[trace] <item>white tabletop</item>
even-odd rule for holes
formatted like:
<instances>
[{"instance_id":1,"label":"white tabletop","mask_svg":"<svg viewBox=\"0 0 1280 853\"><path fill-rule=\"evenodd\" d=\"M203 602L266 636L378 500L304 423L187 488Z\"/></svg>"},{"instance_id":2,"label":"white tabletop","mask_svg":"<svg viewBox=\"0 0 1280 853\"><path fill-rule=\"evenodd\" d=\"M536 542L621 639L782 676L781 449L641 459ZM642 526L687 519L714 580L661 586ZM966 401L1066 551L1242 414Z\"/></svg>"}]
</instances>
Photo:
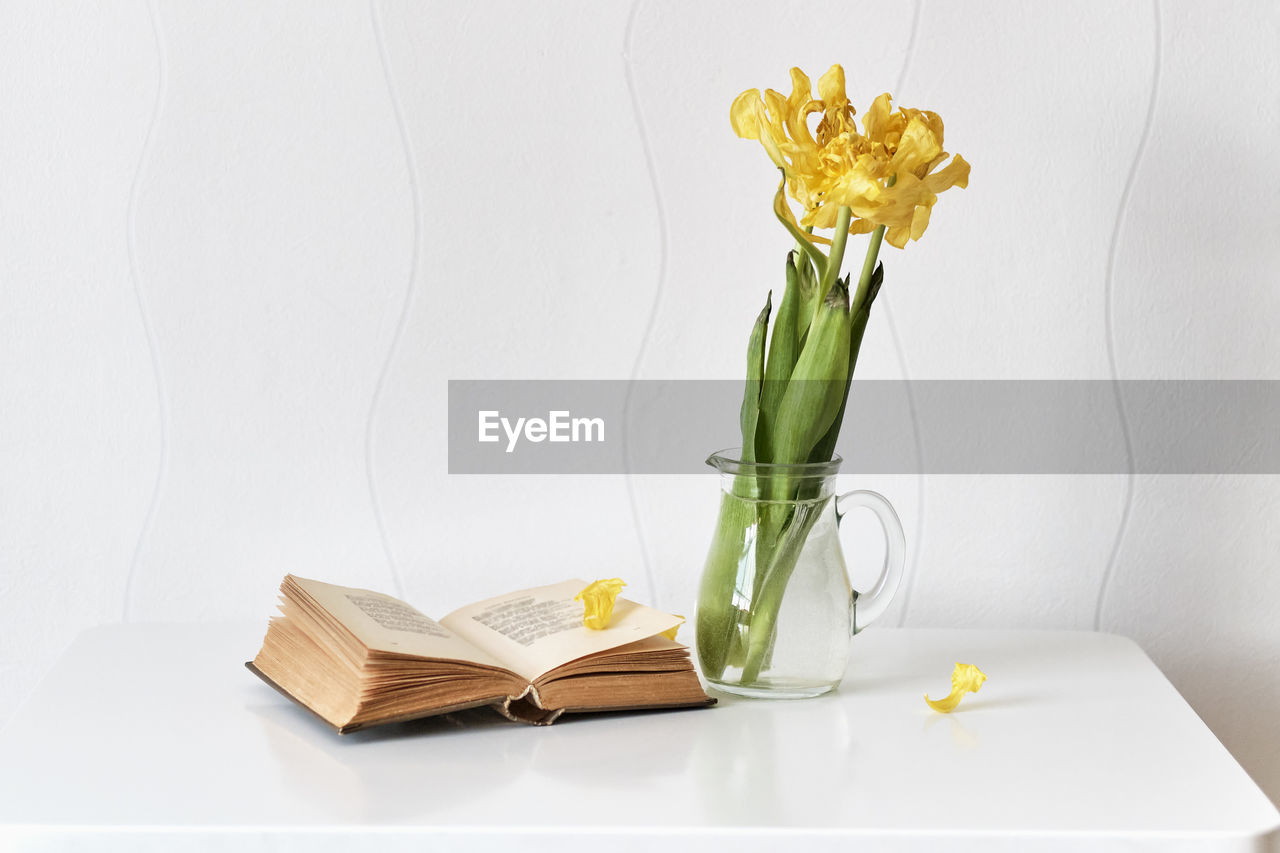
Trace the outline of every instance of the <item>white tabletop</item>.
<instances>
[{"instance_id":1,"label":"white tabletop","mask_svg":"<svg viewBox=\"0 0 1280 853\"><path fill-rule=\"evenodd\" d=\"M837 693L813 700L764 702L724 697L710 710L573 717L548 728L522 727L484 710L338 736L254 677L241 664L257 651L262 625L134 625L99 628L82 635L0 736L0 848L170 850L175 849L421 850L433 839L452 849L624 851L690 849L729 841L736 851L775 850L786 839L803 840L806 850L902 850L1176 850L1260 850L1277 844L1278 813L1135 643L1117 636L1092 633L873 629L856 638L850 677ZM929 711L921 694L945 695L954 661L978 664L989 681L948 717Z\"/></svg>"}]
</instances>

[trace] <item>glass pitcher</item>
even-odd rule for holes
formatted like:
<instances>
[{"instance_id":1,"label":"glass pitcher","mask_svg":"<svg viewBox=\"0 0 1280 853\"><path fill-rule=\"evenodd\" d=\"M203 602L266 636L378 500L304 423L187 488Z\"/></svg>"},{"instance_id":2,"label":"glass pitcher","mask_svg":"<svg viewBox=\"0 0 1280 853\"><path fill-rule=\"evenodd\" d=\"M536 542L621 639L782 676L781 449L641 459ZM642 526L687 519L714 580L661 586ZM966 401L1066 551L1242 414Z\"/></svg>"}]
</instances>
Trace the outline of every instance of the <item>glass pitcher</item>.
<instances>
[{"instance_id":1,"label":"glass pitcher","mask_svg":"<svg viewBox=\"0 0 1280 853\"><path fill-rule=\"evenodd\" d=\"M900 583L905 555L905 538L901 524L889 501L873 491L857 490L834 496L834 481L842 460L838 456L826 463L766 464L741 461L735 449L712 454L706 462L721 473L721 508L701 580L696 619L696 647L703 676L716 688L733 694L762 698L804 698L824 694L838 685L845 673L851 637L885 612ZM851 589L839 536L839 520L852 507L869 508L880 521L887 543L884 565L877 581L865 594Z\"/></svg>"}]
</instances>

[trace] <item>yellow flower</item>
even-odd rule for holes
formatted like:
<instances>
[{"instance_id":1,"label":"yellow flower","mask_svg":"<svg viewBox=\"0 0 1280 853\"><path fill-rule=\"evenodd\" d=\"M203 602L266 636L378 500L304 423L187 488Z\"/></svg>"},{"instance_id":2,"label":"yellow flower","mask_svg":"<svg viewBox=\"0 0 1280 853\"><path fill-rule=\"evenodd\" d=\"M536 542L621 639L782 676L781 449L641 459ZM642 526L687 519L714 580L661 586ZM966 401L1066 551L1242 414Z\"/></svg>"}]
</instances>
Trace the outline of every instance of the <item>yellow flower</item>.
<instances>
[{"instance_id":1,"label":"yellow flower","mask_svg":"<svg viewBox=\"0 0 1280 853\"><path fill-rule=\"evenodd\" d=\"M627 584L618 578L596 580L583 589L573 600L584 602L584 614L583 623L586 628L594 630L602 630L608 627L617 598L621 590Z\"/></svg>"},{"instance_id":2,"label":"yellow flower","mask_svg":"<svg viewBox=\"0 0 1280 853\"><path fill-rule=\"evenodd\" d=\"M943 121L936 113L913 109L892 110L888 92L877 97L863 119L863 130L859 134L845 90L844 70L835 64L818 80L819 99L813 99L809 78L798 68L791 69L792 93L786 97L774 90L746 90L732 102L730 123L739 137L759 140L775 164L784 171L787 192L805 210L799 223L816 228L834 228L840 206L852 211L851 234L866 233L881 225L886 227L885 240L900 249L910 240L918 240L925 232L937 194L953 186L967 187L970 165L958 154L939 170L949 156L943 149ZM822 114L814 131L810 131L809 116ZM794 221L788 204L778 213ZM830 242L817 236L814 242Z\"/></svg>"}]
</instances>

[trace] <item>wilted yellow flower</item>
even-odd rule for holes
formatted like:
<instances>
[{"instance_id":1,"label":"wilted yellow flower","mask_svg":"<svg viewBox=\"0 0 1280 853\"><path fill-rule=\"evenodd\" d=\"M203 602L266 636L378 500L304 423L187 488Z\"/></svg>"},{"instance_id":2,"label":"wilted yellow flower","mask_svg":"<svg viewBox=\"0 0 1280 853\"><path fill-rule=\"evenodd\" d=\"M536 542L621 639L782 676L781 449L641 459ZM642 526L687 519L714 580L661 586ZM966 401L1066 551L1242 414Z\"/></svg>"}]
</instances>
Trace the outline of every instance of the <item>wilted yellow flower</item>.
<instances>
[{"instance_id":1,"label":"wilted yellow flower","mask_svg":"<svg viewBox=\"0 0 1280 853\"><path fill-rule=\"evenodd\" d=\"M573 600L584 602L584 626L593 630L602 630L608 627L617 598L621 590L626 584L619 578L594 581L583 589Z\"/></svg>"},{"instance_id":2,"label":"wilted yellow flower","mask_svg":"<svg viewBox=\"0 0 1280 853\"><path fill-rule=\"evenodd\" d=\"M986 676L974 665L956 663L952 676L952 692L946 697L939 700L930 700L926 693L924 698L931 708L941 713L950 713L958 705L965 694L971 692L977 692L986 680Z\"/></svg>"},{"instance_id":3,"label":"wilted yellow flower","mask_svg":"<svg viewBox=\"0 0 1280 853\"><path fill-rule=\"evenodd\" d=\"M809 78L798 68L791 69L792 93L786 97L775 91L750 89L738 95L731 108L731 125L740 137L759 140L775 164L784 171L787 191L804 209L800 224L817 228L835 228L839 207L849 207L852 213L851 234L866 233L881 225L886 227L885 239L898 249L925 232L937 194L953 186L967 187L970 165L958 154L943 168L936 170L950 157L943 149L943 121L936 113L913 109L892 110L888 92L877 97L863 119L863 131L859 134L845 90L844 70L835 64L818 80L819 98L813 99ZM822 114L814 131L809 130L809 116ZM779 215L792 216L786 204Z\"/></svg>"}]
</instances>

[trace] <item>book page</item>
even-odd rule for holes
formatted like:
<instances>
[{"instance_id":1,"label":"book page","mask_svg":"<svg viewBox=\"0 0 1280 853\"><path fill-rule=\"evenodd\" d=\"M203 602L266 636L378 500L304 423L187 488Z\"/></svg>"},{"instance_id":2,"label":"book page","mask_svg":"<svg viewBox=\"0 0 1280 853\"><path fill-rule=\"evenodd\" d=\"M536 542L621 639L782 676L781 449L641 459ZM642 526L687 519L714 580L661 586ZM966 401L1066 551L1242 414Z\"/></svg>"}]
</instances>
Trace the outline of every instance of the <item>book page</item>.
<instances>
[{"instance_id":1,"label":"book page","mask_svg":"<svg viewBox=\"0 0 1280 853\"><path fill-rule=\"evenodd\" d=\"M430 658L473 662L504 669L510 668L494 657L404 602L388 595L363 589L344 587L290 575L293 581L336 620L348 629L369 649Z\"/></svg>"},{"instance_id":2,"label":"book page","mask_svg":"<svg viewBox=\"0 0 1280 853\"><path fill-rule=\"evenodd\" d=\"M583 625L584 604L572 599L589 584L581 580L570 580L563 583L511 593L458 609L441 620L442 625L504 662L512 671L532 681L539 676L572 660L651 637L680 624L681 618L621 598L617 599L609 627L603 630L590 630Z\"/></svg>"}]
</instances>

